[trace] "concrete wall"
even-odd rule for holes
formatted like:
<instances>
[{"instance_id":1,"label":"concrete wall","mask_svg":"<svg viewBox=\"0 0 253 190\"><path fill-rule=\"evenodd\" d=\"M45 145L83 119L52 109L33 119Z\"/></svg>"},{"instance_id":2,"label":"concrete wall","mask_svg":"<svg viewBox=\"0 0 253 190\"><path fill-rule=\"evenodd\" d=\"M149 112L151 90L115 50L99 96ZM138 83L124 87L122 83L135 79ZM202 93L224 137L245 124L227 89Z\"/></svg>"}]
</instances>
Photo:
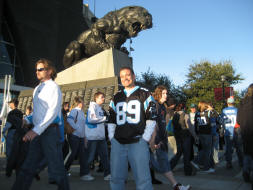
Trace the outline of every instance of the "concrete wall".
<instances>
[{"instance_id":1,"label":"concrete wall","mask_svg":"<svg viewBox=\"0 0 253 190\"><path fill-rule=\"evenodd\" d=\"M118 77L111 77L109 78L101 79L97 80L85 81L74 83L69 84L61 85L60 86L62 93L62 102L70 102L71 105L73 102L74 97L78 95L82 97L84 101L84 107L83 109L86 114L90 101L93 101L94 94L98 91L104 92L105 96L105 102L103 106L105 110L108 110L109 104L112 97L118 90ZM31 90L27 90L21 91L21 92L18 99L19 99L19 103L18 108L24 112L27 106L33 105L32 104L32 99L33 89Z\"/></svg>"}]
</instances>

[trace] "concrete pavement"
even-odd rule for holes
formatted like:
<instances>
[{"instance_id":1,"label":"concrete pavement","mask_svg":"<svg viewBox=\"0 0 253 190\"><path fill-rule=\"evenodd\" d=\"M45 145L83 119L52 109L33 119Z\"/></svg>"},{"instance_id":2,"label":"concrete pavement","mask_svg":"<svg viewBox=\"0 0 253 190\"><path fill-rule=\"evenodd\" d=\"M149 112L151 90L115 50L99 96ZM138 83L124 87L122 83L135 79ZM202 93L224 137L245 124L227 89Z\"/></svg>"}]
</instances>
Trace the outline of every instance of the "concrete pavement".
<instances>
[{"instance_id":1,"label":"concrete pavement","mask_svg":"<svg viewBox=\"0 0 253 190\"><path fill-rule=\"evenodd\" d=\"M238 166L237 162L234 162L234 168L230 170L225 169L225 161L221 161L218 165L214 174L201 174L199 171L196 176L184 176L183 171L183 164L181 163L174 169L174 174L178 182L180 182L183 184L190 184L193 190L251 190L251 185L243 182L241 175L241 171ZM109 182L103 180L103 174L92 171L92 175L95 177L95 181L81 181L79 177L79 165L74 165L71 169L71 174L73 174L69 177L70 185L72 190L110 190ZM0 160L0 168L1 166L0 175L0 190L10 190L15 179L15 175L9 178L5 177L3 166L5 163L5 158L1 157ZM31 190L52 190L57 189L55 185L49 185L47 181L47 169L40 174L41 180L39 181L34 180L32 186ZM172 189L168 182L164 176L160 174L156 174L156 177L164 183L161 185L154 185L154 190L167 190ZM135 184L131 172L129 172L129 179L126 185L126 190L135 190Z\"/></svg>"}]
</instances>

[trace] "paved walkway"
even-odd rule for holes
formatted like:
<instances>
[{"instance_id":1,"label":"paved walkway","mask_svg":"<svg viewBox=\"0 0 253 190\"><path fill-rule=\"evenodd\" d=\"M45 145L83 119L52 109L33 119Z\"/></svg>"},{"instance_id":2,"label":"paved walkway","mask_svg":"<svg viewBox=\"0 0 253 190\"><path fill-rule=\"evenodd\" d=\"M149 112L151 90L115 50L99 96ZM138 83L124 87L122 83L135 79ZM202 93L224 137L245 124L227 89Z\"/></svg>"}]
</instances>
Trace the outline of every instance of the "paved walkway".
<instances>
[{"instance_id":1,"label":"paved walkway","mask_svg":"<svg viewBox=\"0 0 253 190\"><path fill-rule=\"evenodd\" d=\"M216 168L216 172L213 174L201 174L199 171L196 176L187 176L187 177L183 175L183 164L179 164L175 169L174 174L178 181L184 184L190 184L193 190L251 190L251 185L244 183L241 176L241 172L239 168L235 162L234 164L234 168L230 170L225 169L225 163L223 160ZM92 174L96 180L88 182L80 180L79 175L79 167L75 164L71 169L71 174L73 174L69 177L70 185L72 190L110 190L109 182L103 180L103 174L93 171ZM9 178L5 177L3 168L5 163L5 158L0 157L0 190L10 190L16 176L13 176ZM34 180L31 190L53 190L57 189L55 185L49 185L47 182L47 172L46 170L41 173L41 180L39 181ZM167 190L172 189L167 180L161 174L156 174L156 177L162 181L163 181L163 185L154 185L154 190ZM126 190L135 190L135 186L133 178L131 172L129 172L129 179L126 185Z\"/></svg>"}]
</instances>

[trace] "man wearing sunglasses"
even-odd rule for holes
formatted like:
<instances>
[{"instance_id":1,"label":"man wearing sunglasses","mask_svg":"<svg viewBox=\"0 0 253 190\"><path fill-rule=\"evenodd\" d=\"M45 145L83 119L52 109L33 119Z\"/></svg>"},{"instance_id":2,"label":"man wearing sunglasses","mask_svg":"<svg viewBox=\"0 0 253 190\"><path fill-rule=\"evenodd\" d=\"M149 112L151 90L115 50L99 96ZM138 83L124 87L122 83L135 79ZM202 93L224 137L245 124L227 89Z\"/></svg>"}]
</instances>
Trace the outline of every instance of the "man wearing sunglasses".
<instances>
[{"instance_id":1,"label":"man wearing sunglasses","mask_svg":"<svg viewBox=\"0 0 253 190\"><path fill-rule=\"evenodd\" d=\"M45 59L40 59L36 64L36 71L37 79L41 82L35 89L33 93L33 105L32 122L34 126L31 130L27 132L23 138L23 141L30 141L30 144L28 154L18 174L15 182L12 188L14 190L28 190L30 187L35 174L38 167L38 163L45 157L47 161L48 165L48 170L50 174L54 179L57 185L59 190L69 190L69 185L68 180L64 166L62 154L62 149L60 141L59 121L61 121L61 105L62 97L60 89L58 85L54 81L57 75L55 69L50 61Z\"/></svg>"}]
</instances>

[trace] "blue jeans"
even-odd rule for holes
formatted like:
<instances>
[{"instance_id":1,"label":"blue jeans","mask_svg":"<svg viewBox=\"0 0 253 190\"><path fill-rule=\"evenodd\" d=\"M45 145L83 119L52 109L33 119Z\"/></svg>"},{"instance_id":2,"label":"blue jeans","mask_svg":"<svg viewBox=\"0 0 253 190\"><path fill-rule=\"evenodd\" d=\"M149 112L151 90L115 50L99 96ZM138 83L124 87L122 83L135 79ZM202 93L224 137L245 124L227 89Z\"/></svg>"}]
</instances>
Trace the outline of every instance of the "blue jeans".
<instances>
[{"instance_id":1,"label":"blue jeans","mask_svg":"<svg viewBox=\"0 0 253 190\"><path fill-rule=\"evenodd\" d=\"M40 136L36 136L30 143L28 154L18 174L15 182L11 190L28 190L32 183L33 178L36 173L39 163L43 159L44 155L48 164L48 168L58 186L58 190L70 190L69 186L68 179L66 175L66 171L64 167L62 153L62 144L60 141L60 135L58 127L53 127L49 126Z\"/></svg>"},{"instance_id":2,"label":"blue jeans","mask_svg":"<svg viewBox=\"0 0 253 190\"><path fill-rule=\"evenodd\" d=\"M104 170L104 176L106 176L110 174L110 165L108 153L108 149L106 140L89 140L88 143L88 155L89 153L88 160L88 165L90 165L90 164L94 159L96 152L97 151L102 163Z\"/></svg>"},{"instance_id":3,"label":"blue jeans","mask_svg":"<svg viewBox=\"0 0 253 190\"><path fill-rule=\"evenodd\" d=\"M168 159L168 152L161 149L157 149L155 153L150 152L151 167L155 169L157 172L162 173L166 173L171 171L171 168L170 163Z\"/></svg>"},{"instance_id":4,"label":"blue jeans","mask_svg":"<svg viewBox=\"0 0 253 190\"><path fill-rule=\"evenodd\" d=\"M36 171L38 171L36 173L38 174L42 171L48 166L47 160L45 157L39 162L38 167ZM55 181L52 175L51 176L51 172L49 168L48 169L48 176L49 182ZM62 145L63 147L63 144Z\"/></svg>"},{"instance_id":5,"label":"blue jeans","mask_svg":"<svg viewBox=\"0 0 253 190\"><path fill-rule=\"evenodd\" d=\"M171 168L174 169L182 155L183 155L184 167L184 171L185 175L190 175L192 172L192 167L190 161L191 161L192 153L192 149L191 136L187 137L183 137L185 138L179 137L175 137L176 140L177 152L176 154L170 161Z\"/></svg>"},{"instance_id":6,"label":"blue jeans","mask_svg":"<svg viewBox=\"0 0 253 190\"><path fill-rule=\"evenodd\" d=\"M69 135L68 136L68 140L70 145L71 153L66 162L65 167L67 171L69 170L71 165L77 156L78 156L80 165L80 176L86 175L89 173L88 160L88 153L87 148L85 148L84 142L84 138L79 138L78 136L71 134Z\"/></svg>"},{"instance_id":7,"label":"blue jeans","mask_svg":"<svg viewBox=\"0 0 253 190\"><path fill-rule=\"evenodd\" d=\"M201 149L199 155L199 163L203 163L204 165L204 170L208 170L209 168L213 167L212 160L211 161L212 144L212 135L210 135L200 134L199 137L200 143L201 145Z\"/></svg>"},{"instance_id":8,"label":"blue jeans","mask_svg":"<svg viewBox=\"0 0 253 190\"><path fill-rule=\"evenodd\" d=\"M7 134L6 141L6 155L7 159L8 159L11 153L11 151L14 139L13 141L13 138L16 131L16 129L9 129Z\"/></svg>"},{"instance_id":9,"label":"blue jeans","mask_svg":"<svg viewBox=\"0 0 253 190\"><path fill-rule=\"evenodd\" d=\"M120 144L114 137L111 141L111 177L112 177L110 182L111 190L125 190L125 182L127 178L128 172L128 161L131 167L136 184L136 190L153 190L150 173L150 169L149 164L150 160L150 156L148 144L144 139L140 138L139 142L130 144Z\"/></svg>"},{"instance_id":10,"label":"blue jeans","mask_svg":"<svg viewBox=\"0 0 253 190\"><path fill-rule=\"evenodd\" d=\"M240 142L236 133L234 133L234 136L225 136L225 141L226 149L225 154L226 160L229 164L230 163L232 162L233 146L236 150L236 151L238 158L239 165L241 165L242 167L243 161L243 157L242 146L242 142Z\"/></svg>"}]
</instances>

